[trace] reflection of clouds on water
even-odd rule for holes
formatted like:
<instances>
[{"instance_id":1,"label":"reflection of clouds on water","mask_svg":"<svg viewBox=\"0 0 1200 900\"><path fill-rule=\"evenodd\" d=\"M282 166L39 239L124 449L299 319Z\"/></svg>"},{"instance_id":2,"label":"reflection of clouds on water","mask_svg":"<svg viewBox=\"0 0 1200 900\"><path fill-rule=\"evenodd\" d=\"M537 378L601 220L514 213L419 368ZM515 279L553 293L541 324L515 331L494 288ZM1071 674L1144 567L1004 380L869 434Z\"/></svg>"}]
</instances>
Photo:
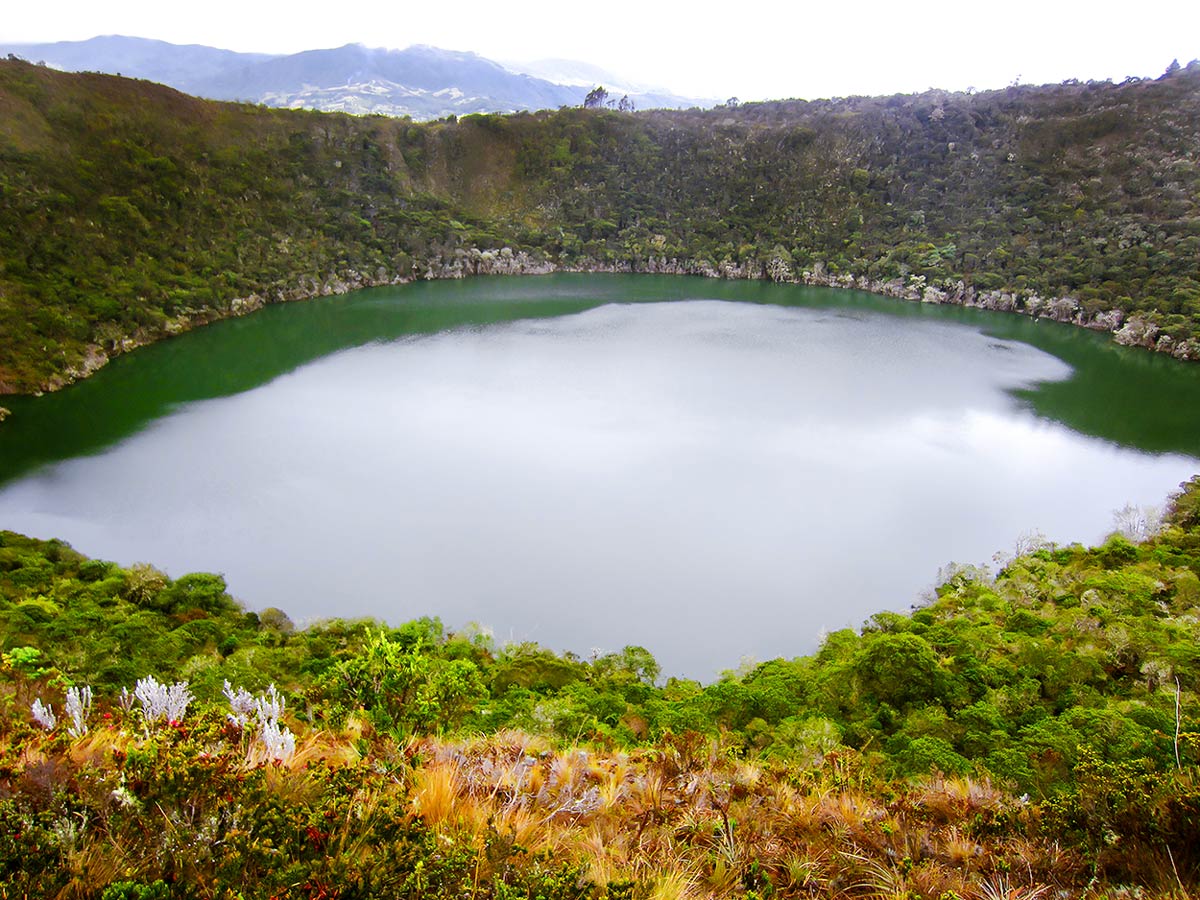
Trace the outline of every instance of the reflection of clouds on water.
<instances>
[{"instance_id":1,"label":"reflection of clouds on water","mask_svg":"<svg viewBox=\"0 0 1200 900\"><path fill-rule=\"evenodd\" d=\"M1068 376L1067 366L1044 353L951 324L710 301L612 306L558 319L515 322L365 346L320 360L246 394L187 406L110 452L49 468L0 492L0 519L9 527L68 538L86 552L127 562L148 558L177 574L200 568L225 573L234 592L257 607L280 606L298 620L316 615L441 616L451 627L473 620L562 649L642 643L658 654L667 672L707 677L750 653L762 658L811 650L821 629L856 624L880 608L904 609L948 560L979 563L1032 527L1062 541L1099 539L1125 502L1156 503L1196 465L1183 457L1148 457L1085 438L1026 413L1005 393L1014 387Z\"/></svg>"}]
</instances>

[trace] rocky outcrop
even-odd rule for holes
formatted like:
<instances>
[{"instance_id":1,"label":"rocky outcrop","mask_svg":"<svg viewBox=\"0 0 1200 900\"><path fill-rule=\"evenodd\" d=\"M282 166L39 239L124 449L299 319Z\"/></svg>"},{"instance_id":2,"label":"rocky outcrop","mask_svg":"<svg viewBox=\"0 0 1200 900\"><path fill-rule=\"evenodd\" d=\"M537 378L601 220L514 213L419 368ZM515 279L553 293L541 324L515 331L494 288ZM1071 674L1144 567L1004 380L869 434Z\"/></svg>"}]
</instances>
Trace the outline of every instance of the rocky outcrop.
<instances>
[{"instance_id":1,"label":"rocky outcrop","mask_svg":"<svg viewBox=\"0 0 1200 900\"><path fill-rule=\"evenodd\" d=\"M322 278L306 278L291 287L281 288L265 295L256 293L230 300L224 309L185 310L156 328L139 329L133 333L110 341L105 345L95 343L87 345L83 358L66 370L64 374L47 380L38 393L57 390L91 375L117 356L158 341L222 319L246 315L256 311L271 303L290 302L346 293L357 289L412 281L411 277L400 276L381 268L371 275L352 270Z\"/></svg>"},{"instance_id":2,"label":"rocky outcrop","mask_svg":"<svg viewBox=\"0 0 1200 900\"><path fill-rule=\"evenodd\" d=\"M533 257L524 251L515 251L508 247L498 249L458 248L448 258L439 256L424 261L413 267L422 279L464 278L473 275L535 275L548 274L556 270L555 265L545 260Z\"/></svg>"},{"instance_id":3,"label":"rocky outcrop","mask_svg":"<svg viewBox=\"0 0 1200 900\"><path fill-rule=\"evenodd\" d=\"M1069 297L1044 298L1035 293L1022 295L1014 292L993 290L979 292L962 281L940 288L926 285L921 276L883 281L850 274L831 275L819 264L795 279L796 283L860 290L900 299L929 303L950 304L1001 312L1011 312L1111 333L1115 342L1125 346L1136 346L1168 354L1177 359L1188 361L1200 360L1200 340L1179 340L1162 334L1155 323L1135 316L1126 320L1123 311L1115 309L1093 313L1088 313L1076 299Z\"/></svg>"},{"instance_id":4,"label":"rocky outcrop","mask_svg":"<svg viewBox=\"0 0 1200 900\"><path fill-rule=\"evenodd\" d=\"M1151 349L1156 348L1159 330L1156 324L1135 316L1125 322L1114 334L1114 341L1124 346L1139 346Z\"/></svg>"}]
</instances>

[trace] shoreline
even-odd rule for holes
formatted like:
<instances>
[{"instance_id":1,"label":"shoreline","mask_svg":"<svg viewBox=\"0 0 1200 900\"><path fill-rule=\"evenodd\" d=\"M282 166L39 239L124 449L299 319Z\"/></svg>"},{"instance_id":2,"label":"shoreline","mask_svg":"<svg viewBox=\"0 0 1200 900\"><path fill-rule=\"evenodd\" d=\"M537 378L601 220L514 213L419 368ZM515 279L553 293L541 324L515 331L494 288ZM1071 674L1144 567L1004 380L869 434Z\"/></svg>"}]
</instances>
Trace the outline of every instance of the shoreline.
<instances>
[{"instance_id":1,"label":"shoreline","mask_svg":"<svg viewBox=\"0 0 1200 900\"><path fill-rule=\"evenodd\" d=\"M962 280L944 288L926 284L923 276L881 280L851 273L830 274L821 262L797 274L781 259L739 265L728 261L715 265L706 260L652 257L636 265L631 261L617 263L586 259L567 264L552 262L506 247L499 250L459 249L448 259L438 256L413 265L413 274L392 274L381 268L373 276L353 270L319 279L310 277L292 288L231 299L226 309L186 311L168 322L161 330L136 332L105 348L98 344L88 344L82 361L28 392L13 392L8 396L38 396L61 389L90 376L113 359L137 349L215 322L247 315L272 304L304 301L367 288L407 284L424 280L450 280L481 276L535 276L559 273L676 275L731 280L764 280L776 283L858 290L903 301L967 307L1047 319L1095 331L1107 332L1118 345L1138 347L1183 361L1200 361L1200 340L1175 340L1161 332L1157 325L1136 314L1127 315L1116 308L1091 315L1072 297L1043 298L1039 295L997 290L977 291ZM10 413L0 404L0 424Z\"/></svg>"}]
</instances>

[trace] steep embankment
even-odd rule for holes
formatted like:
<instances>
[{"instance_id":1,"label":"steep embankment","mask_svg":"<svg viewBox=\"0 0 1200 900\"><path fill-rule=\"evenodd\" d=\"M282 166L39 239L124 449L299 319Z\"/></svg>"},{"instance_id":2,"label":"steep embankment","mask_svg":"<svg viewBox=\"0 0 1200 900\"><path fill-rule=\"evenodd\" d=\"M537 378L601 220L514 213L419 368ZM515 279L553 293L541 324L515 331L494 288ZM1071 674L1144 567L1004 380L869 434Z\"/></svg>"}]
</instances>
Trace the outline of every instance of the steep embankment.
<instances>
[{"instance_id":1,"label":"steep embankment","mask_svg":"<svg viewBox=\"0 0 1200 900\"><path fill-rule=\"evenodd\" d=\"M1116 331L1119 340L1200 358L1200 68L1192 66L1155 81L1010 88L995 92L767 103L704 111L635 113L575 109L430 123L277 110L196 100L154 84L98 75L70 75L8 60L0 72L0 393L58 386L117 352L194 324L277 301L407 278L571 268L659 271L853 285L897 296L1015 310Z\"/></svg>"}]
</instances>

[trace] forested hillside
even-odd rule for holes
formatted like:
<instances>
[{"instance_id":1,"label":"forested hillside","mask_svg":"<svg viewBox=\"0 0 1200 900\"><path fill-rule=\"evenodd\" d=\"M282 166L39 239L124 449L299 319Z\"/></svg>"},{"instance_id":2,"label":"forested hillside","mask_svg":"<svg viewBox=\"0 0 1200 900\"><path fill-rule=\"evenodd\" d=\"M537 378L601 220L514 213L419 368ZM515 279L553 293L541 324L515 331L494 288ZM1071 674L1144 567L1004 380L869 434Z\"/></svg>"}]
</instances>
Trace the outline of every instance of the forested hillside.
<instances>
[{"instance_id":1,"label":"forested hillside","mask_svg":"<svg viewBox=\"0 0 1200 900\"><path fill-rule=\"evenodd\" d=\"M1193 479L1170 506L1164 526L1144 542L1115 535L1100 547L1045 547L1007 561L996 575L974 569L950 572L929 603L908 616L882 612L860 628L829 634L816 654L730 672L710 686L662 676L652 656L638 646L586 660L531 644L498 647L478 629L452 634L429 618L392 628L371 622L328 621L300 631L278 609L249 614L230 598L220 576L197 574L171 580L147 564L125 568L84 557L65 545L0 532L0 895L137 898L264 896L287 897L874 897L985 898L1186 896L1200 884L1200 631L1200 479Z\"/></svg>"},{"instance_id":2,"label":"forested hillside","mask_svg":"<svg viewBox=\"0 0 1200 900\"><path fill-rule=\"evenodd\" d=\"M1195 359L1200 353L1200 66L1176 69L1158 80L1011 88L992 92L750 104L705 111L628 113L575 109L417 124L406 120L278 110L196 100L154 84L107 76L65 74L10 59L0 69L0 392L22 392L59 385L118 352L192 325L271 302L401 279L573 268L673 272L846 284L904 297L1016 310L1115 331L1118 339Z\"/></svg>"}]
</instances>

